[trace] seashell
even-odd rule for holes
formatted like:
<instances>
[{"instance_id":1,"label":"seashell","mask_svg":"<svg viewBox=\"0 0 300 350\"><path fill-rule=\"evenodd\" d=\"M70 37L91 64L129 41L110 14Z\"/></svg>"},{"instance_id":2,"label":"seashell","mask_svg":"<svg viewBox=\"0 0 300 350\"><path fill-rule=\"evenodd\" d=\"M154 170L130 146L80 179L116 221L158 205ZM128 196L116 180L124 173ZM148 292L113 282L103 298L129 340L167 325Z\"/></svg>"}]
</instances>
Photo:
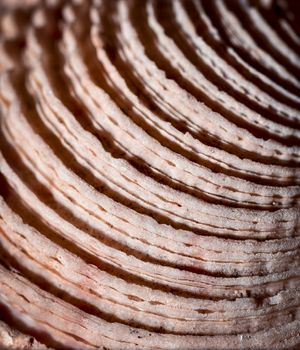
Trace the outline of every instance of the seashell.
<instances>
[{"instance_id":1,"label":"seashell","mask_svg":"<svg viewBox=\"0 0 300 350\"><path fill-rule=\"evenodd\" d=\"M103 0L77 1L47 0L43 1L2 1L0 5L0 326L0 345L12 348L38 347L58 349L297 349L300 345L300 268L299 259L300 237L300 49L299 20L295 1L213 1Z\"/></svg>"}]
</instances>

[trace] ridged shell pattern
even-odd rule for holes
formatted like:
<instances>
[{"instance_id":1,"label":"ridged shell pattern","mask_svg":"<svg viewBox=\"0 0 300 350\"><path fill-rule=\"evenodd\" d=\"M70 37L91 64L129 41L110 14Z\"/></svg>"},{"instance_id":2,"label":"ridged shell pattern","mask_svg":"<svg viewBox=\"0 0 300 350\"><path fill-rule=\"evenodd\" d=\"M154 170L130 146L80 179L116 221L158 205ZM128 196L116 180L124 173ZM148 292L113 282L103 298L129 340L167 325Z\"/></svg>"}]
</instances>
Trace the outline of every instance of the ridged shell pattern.
<instances>
[{"instance_id":1,"label":"ridged shell pattern","mask_svg":"<svg viewBox=\"0 0 300 350\"><path fill-rule=\"evenodd\" d=\"M85 349L300 349L299 203L300 199L300 28L295 1L209 0L164 1L118 0L46 1L1 1L0 18L0 318L52 348Z\"/></svg>"}]
</instances>

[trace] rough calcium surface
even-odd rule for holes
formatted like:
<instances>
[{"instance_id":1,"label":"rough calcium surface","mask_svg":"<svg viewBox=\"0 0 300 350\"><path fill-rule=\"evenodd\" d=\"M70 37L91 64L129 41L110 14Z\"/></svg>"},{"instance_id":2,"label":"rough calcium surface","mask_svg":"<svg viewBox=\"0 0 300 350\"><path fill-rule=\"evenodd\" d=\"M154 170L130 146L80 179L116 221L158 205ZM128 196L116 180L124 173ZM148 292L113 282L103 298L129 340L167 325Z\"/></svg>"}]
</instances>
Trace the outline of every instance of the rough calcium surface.
<instances>
[{"instance_id":1,"label":"rough calcium surface","mask_svg":"<svg viewBox=\"0 0 300 350\"><path fill-rule=\"evenodd\" d=\"M300 274L299 267L300 227L300 21L297 1L207 0L140 0L2 1L0 8L0 346L13 349L183 349L215 350L228 349L298 349L300 345Z\"/></svg>"}]
</instances>

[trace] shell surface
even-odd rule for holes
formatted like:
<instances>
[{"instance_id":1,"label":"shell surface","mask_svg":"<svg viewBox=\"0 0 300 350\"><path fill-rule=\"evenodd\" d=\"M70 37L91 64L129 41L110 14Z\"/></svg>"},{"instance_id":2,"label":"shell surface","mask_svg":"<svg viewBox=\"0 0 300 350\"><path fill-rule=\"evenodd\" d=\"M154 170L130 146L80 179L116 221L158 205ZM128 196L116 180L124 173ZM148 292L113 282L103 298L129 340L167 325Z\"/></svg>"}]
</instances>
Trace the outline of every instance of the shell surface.
<instances>
[{"instance_id":1,"label":"shell surface","mask_svg":"<svg viewBox=\"0 0 300 350\"><path fill-rule=\"evenodd\" d=\"M17 348L34 339L34 346L74 349L296 349L300 347L300 275L299 270L300 222L300 24L296 1L217 1L196 0L180 1L100 0L49 1L0 1L0 319L19 333L17 342L0 322L0 345Z\"/></svg>"}]
</instances>

